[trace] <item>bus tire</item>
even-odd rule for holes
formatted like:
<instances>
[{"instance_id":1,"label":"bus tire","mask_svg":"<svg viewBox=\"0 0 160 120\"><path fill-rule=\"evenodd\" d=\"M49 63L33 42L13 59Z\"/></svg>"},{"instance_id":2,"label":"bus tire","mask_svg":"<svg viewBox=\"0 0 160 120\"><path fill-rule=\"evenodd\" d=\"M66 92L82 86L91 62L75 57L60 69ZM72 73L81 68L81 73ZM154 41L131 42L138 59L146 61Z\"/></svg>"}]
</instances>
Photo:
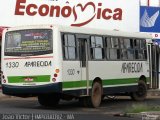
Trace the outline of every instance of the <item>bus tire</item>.
<instances>
[{"instance_id":1,"label":"bus tire","mask_svg":"<svg viewBox=\"0 0 160 120\"><path fill-rule=\"evenodd\" d=\"M80 104L84 106L85 107L89 107L96 108L100 106L102 99L102 85L98 82L94 82L92 87L91 96L90 96L79 98Z\"/></svg>"},{"instance_id":2,"label":"bus tire","mask_svg":"<svg viewBox=\"0 0 160 120\"><path fill-rule=\"evenodd\" d=\"M90 101L91 107L92 107L96 108L100 106L102 99L102 84L101 86L100 82L94 82L92 86L91 97L91 103Z\"/></svg>"},{"instance_id":3,"label":"bus tire","mask_svg":"<svg viewBox=\"0 0 160 120\"><path fill-rule=\"evenodd\" d=\"M40 105L47 107L53 107L57 105L58 105L58 104L60 100L60 96L59 98L57 94L57 97L55 94L52 94L48 95L39 95L38 97L38 101Z\"/></svg>"},{"instance_id":4,"label":"bus tire","mask_svg":"<svg viewBox=\"0 0 160 120\"><path fill-rule=\"evenodd\" d=\"M145 100L145 99L147 95L147 87L146 83L142 80L141 79L138 83L138 91L131 93L131 98L136 101L141 101Z\"/></svg>"}]
</instances>

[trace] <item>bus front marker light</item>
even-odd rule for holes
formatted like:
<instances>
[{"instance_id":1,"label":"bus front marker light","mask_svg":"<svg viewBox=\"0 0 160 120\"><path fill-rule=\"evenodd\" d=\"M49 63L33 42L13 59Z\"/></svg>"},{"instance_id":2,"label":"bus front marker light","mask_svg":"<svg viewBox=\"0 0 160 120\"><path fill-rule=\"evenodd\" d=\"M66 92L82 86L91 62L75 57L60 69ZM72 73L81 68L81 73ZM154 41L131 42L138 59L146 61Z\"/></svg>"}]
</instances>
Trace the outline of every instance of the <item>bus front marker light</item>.
<instances>
[{"instance_id":1,"label":"bus front marker light","mask_svg":"<svg viewBox=\"0 0 160 120\"><path fill-rule=\"evenodd\" d=\"M56 78L52 78L52 81L55 82L56 80Z\"/></svg>"}]
</instances>

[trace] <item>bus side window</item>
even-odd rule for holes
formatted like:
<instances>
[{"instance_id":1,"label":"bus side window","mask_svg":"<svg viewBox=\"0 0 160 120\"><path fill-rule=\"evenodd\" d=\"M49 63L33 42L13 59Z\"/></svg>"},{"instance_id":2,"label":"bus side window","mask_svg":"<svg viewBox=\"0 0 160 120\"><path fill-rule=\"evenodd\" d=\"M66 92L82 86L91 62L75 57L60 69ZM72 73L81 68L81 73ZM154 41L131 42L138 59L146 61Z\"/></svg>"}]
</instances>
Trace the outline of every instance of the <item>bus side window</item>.
<instances>
[{"instance_id":1,"label":"bus side window","mask_svg":"<svg viewBox=\"0 0 160 120\"><path fill-rule=\"evenodd\" d=\"M121 52L120 50L121 54L121 58L122 60L126 60L128 58L127 53L127 48L126 50L127 47L125 41L126 43L126 39L124 38L120 38L119 41L120 39L120 44Z\"/></svg>"},{"instance_id":2,"label":"bus side window","mask_svg":"<svg viewBox=\"0 0 160 120\"><path fill-rule=\"evenodd\" d=\"M147 60L147 49L146 40L144 40L143 39L142 44L144 44L144 49L143 47L144 53L144 59Z\"/></svg>"},{"instance_id":3,"label":"bus side window","mask_svg":"<svg viewBox=\"0 0 160 120\"><path fill-rule=\"evenodd\" d=\"M103 38L99 36L91 36L90 43L90 51L91 59L100 60L104 59L105 55L104 57L104 51Z\"/></svg>"},{"instance_id":4,"label":"bus side window","mask_svg":"<svg viewBox=\"0 0 160 120\"><path fill-rule=\"evenodd\" d=\"M142 39L135 39L134 42L135 55L135 59L138 59L143 60L147 59L147 54L146 41Z\"/></svg>"},{"instance_id":5,"label":"bus side window","mask_svg":"<svg viewBox=\"0 0 160 120\"><path fill-rule=\"evenodd\" d=\"M76 40L74 35L72 34L65 34L63 40L63 50L64 56L63 54L64 58L64 59L69 60L75 60L77 58L76 51Z\"/></svg>"},{"instance_id":6,"label":"bus side window","mask_svg":"<svg viewBox=\"0 0 160 120\"><path fill-rule=\"evenodd\" d=\"M139 59L138 53L139 45L139 40L135 39L134 42L135 55L135 59Z\"/></svg>"},{"instance_id":7,"label":"bus side window","mask_svg":"<svg viewBox=\"0 0 160 120\"><path fill-rule=\"evenodd\" d=\"M124 43L122 47L121 45L122 52L122 56L123 54L122 59L133 59L133 57L134 51L132 46L131 48L131 43L129 38L120 38L123 39L123 43Z\"/></svg>"},{"instance_id":8,"label":"bus side window","mask_svg":"<svg viewBox=\"0 0 160 120\"><path fill-rule=\"evenodd\" d=\"M118 38L113 38L115 37L111 38L111 42L110 55L110 59L115 60L120 59L120 53L119 40Z\"/></svg>"},{"instance_id":9,"label":"bus side window","mask_svg":"<svg viewBox=\"0 0 160 120\"><path fill-rule=\"evenodd\" d=\"M134 58L134 52L133 45L134 47L133 40L134 39L126 39L126 43L127 47L126 45L127 49L128 59L131 60L135 59Z\"/></svg>"},{"instance_id":10,"label":"bus side window","mask_svg":"<svg viewBox=\"0 0 160 120\"><path fill-rule=\"evenodd\" d=\"M146 42L143 38L143 40L140 40L140 53L139 51L140 56L143 56L140 58L146 60L147 58L147 51Z\"/></svg>"}]
</instances>

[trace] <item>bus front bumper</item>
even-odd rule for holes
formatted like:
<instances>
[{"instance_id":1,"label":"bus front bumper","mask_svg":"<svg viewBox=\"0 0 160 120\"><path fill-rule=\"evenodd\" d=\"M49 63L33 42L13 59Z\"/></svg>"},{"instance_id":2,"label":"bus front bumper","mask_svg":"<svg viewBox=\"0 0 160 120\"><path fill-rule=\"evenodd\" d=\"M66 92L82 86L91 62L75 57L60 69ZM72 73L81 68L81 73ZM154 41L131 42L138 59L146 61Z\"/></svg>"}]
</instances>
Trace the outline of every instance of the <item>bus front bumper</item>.
<instances>
[{"instance_id":1,"label":"bus front bumper","mask_svg":"<svg viewBox=\"0 0 160 120\"><path fill-rule=\"evenodd\" d=\"M2 90L3 94L22 97L34 96L38 96L40 94L48 94L57 93L61 93L62 91L62 83L56 83L52 84L43 85L35 86L18 86L6 85L2 85Z\"/></svg>"}]
</instances>

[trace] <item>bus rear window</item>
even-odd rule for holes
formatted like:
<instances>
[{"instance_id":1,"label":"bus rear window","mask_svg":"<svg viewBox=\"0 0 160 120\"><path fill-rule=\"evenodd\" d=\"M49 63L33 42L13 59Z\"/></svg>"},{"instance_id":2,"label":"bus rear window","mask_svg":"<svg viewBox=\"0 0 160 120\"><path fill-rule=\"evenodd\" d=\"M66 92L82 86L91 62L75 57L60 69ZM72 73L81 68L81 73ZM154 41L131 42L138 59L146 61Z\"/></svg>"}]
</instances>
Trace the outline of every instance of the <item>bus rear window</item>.
<instances>
[{"instance_id":1,"label":"bus rear window","mask_svg":"<svg viewBox=\"0 0 160 120\"><path fill-rule=\"evenodd\" d=\"M52 36L52 30L48 29L32 29L27 30L22 30L7 32L5 38L5 55L10 56L29 56L40 55L53 53Z\"/></svg>"}]
</instances>

